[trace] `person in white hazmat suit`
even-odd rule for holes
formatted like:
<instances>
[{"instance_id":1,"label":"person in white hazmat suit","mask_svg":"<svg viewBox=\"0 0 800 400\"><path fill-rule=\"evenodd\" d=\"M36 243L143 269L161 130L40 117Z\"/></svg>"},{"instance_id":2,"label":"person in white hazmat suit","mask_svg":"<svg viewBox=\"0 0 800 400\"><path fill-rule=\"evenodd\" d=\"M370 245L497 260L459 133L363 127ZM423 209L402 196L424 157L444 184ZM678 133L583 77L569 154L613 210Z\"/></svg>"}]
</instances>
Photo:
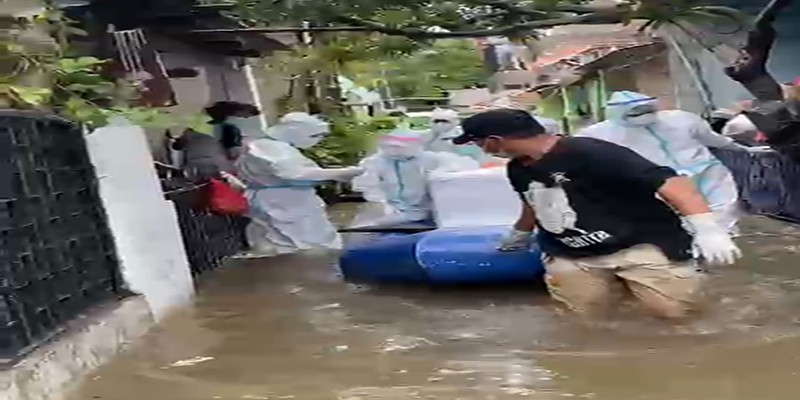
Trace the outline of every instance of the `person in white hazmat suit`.
<instances>
[{"instance_id":1,"label":"person in white hazmat suit","mask_svg":"<svg viewBox=\"0 0 800 400\"><path fill-rule=\"evenodd\" d=\"M452 142L453 139L461 135L459 114L453 110L437 108L432 112L430 125L431 127L428 136L425 140L425 150L433 152L447 152L463 156L469 157L480 163L487 161L490 157L484 153L481 148L473 144L461 145L457 145Z\"/></svg>"},{"instance_id":2,"label":"person in white hazmat suit","mask_svg":"<svg viewBox=\"0 0 800 400\"><path fill-rule=\"evenodd\" d=\"M328 219L324 202L316 193L315 186L324 181L347 181L364 172L360 167L325 169L303 155L298 149L310 148L320 142L329 132L329 124L307 113L290 113L281 118L280 122L267 130L267 137L250 142L237 163L239 177L246 186L245 195L249 204L249 216L252 220L245 232L254 255L267 256L286 254L308 250L339 250L342 245L341 237Z\"/></svg>"},{"instance_id":3,"label":"person in white hazmat suit","mask_svg":"<svg viewBox=\"0 0 800 400\"><path fill-rule=\"evenodd\" d=\"M716 148L740 151L749 151L748 147L736 143L730 138L715 133L707 122L695 114L679 110L658 111L656 98L635 92L623 91L613 93L607 105L607 120L584 129L577 135L605 140L628 148L657 164L670 167L680 174L692 178L701 194L704 196L717 218L718 223L732 234L738 234L738 220L740 216L737 186L731 173L711 152L708 148Z\"/></svg>"},{"instance_id":4,"label":"person in white hazmat suit","mask_svg":"<svg viewBox=\"0 0 800 400\"><path fill-rule=\"evenodd\" d=\"M433 172L452 172L478 169L480 164L471 158L445 152L431 152L424 149L424 137L420 132L401 128L386 134L380 138L378 152L362 161L360 165L366 172L353 180L353 189L363 194L365 199L381 209L374 215L361 216L350 226L354 227L377 226L388 226L428 220L432 217L432 202L428 188L428 179Z\"/></svg>"}]
</instances>

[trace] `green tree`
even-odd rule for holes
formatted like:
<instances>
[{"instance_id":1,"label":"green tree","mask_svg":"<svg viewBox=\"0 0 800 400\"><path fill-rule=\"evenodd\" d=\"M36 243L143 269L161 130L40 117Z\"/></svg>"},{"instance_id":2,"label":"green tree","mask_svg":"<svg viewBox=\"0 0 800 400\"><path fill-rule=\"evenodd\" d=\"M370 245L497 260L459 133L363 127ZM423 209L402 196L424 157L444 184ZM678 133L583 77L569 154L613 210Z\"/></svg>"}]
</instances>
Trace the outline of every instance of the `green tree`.
<instances>
[{"instance_id":1,"label":"green tree","mask_svg":"<svg viewBox=\"0 0 800 400\"><path fill-rule=\"evenodd\" d=\"M420 39L490 36L526 37L533 34L535 30L571 24L594 24L627 23L634 19L648 19L648 26L653 27L686 19L741 18L741 14L730 8L705 5L703 0L435 0L238 0L241 15L257 23L268 26L298 26L301 21L309 22L317 30L331 30L369 31Z\"/></svg>"},{"instance_id":2,"label":"green tree","mask_svg":"<svg viewBox=\"0 0 800 400\"><path fill-rule=\"evenodd\" d=\"M139 125L158 128L185 127L194 127L199 129L203 126L194 115L180 121L155 108L127 106L137 99L130 84L111 77L103 72L109 61L73 54L69 41L73 36L86 34L73 26L57 8L48 6L49 0L0 0L0 108L35 109L53 112L72 120L92 126L103 126L111 116L122 116Z\"/></svg>"},{"instance_id":3,"label":"green tree","mask_svg":"<svg viewBox=\"0 0 800 400\"><path fill-rule=\"evenodd\" d=\"M485 84L490 75L484 66L481 53L474 43L468 40L445 39L433 42L430 47L424 48L409 54L351 63L346 70L360 84L375 89L388 86L395 97L443 97L449 91Z\"/></svg>"}]
</instances>

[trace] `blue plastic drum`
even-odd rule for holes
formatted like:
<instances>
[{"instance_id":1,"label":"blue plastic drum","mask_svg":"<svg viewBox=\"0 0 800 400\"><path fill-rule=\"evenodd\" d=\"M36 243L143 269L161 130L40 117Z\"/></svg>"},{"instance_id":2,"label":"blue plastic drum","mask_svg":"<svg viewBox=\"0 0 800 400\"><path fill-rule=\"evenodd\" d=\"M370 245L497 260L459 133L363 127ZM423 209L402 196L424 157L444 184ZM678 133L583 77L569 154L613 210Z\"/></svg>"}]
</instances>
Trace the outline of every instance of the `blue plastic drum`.
<instances>
[{"instance_id":1,"label":"blue plastic drum","mask_svg":"<svg viewBox=\"0 0 800 400\"><path fill-rule=\"evenodd\" d=\"M496 249L498 244L509 229L505 227L482 227L482 228L451 230L440 230L429 232L418 242L416 249L417 263L425 270L430 282L440 284L491 283L533 281L541 279L544 273L540 252L534 247L526 251L501 252Z\"/></svg>"},{"instance_id":2,"label":"blue plastic drum","mask_svg":"<svg viewBox=\"0 0 800 400\"><path fill-rule=\"evenodd\" d=\"M340 260L340 268L345 278L352 281L383 283L479 284L530 281L540 280L544 273L540 252L535 248L526 251L510 252L499 252L495 247L508 229L504 227L483 227L474 229L439 230L409 235L387 235L347 248Z\"/></svg>"},{"instance_id":3,"label":"blue plastic drum","mask_svg":"<svg viewBox=\"0 0 800 400\"><path fill-rule=\"evenodd\" d=\"M340 258L339 267L344 277L349 281L399 283L422 283L428 281L428 277L417 263L415 253L417 244L422 238L423 234L383 234L372 240L348 246Z\"/></svg>"}]
</instances>

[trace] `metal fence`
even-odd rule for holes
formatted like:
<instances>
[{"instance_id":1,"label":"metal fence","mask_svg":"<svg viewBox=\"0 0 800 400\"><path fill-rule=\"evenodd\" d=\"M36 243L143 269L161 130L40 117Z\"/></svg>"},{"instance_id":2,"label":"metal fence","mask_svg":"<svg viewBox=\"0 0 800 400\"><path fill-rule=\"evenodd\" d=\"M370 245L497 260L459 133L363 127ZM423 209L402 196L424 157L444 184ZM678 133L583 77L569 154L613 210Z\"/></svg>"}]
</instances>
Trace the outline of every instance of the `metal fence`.
<instances>
[{"instance_id":1,"label":"metal fence","mask_svg":"<svg viewBox=\"0 0 800 400\"><path fill-rule=\"evenodd\" d=\"M205 205L206 185L192 182L181 175L180 171L161 165L161 177L166 197L175 204L185 249L193 274L197 276L203 273L219 268L227 258L246 249L246 241L244 231L248 221L245 217L223 216L214 214L208 211Z\"/></svg>"},{"instance_id":2,"label":"metal fence","mask_svg":"<svg viewBox=\"0 0 800 400\"><path fill-rule=\"evenodd\" d=\"M741 200L745 208L752 213L772 216L800 223L800 164L774 152L764 153L750 153L738 151L718 150L714 152L732 172L740 190Z\"/></svg>"},{"instance_id":3,"label":"metal fence","mask_svg":"<svg viewBox=\"0 0 800 400\"><path fill-rule=\"evenodd\" d=\"M0 362L12 360L57 332L63 324L92 306L115 297L120 291L117 262L113 242L98 193L96 177L88 156L81 130L73 124L44 114L15 111L0 111L0 353Z\"/></svg>"}]
</instances>

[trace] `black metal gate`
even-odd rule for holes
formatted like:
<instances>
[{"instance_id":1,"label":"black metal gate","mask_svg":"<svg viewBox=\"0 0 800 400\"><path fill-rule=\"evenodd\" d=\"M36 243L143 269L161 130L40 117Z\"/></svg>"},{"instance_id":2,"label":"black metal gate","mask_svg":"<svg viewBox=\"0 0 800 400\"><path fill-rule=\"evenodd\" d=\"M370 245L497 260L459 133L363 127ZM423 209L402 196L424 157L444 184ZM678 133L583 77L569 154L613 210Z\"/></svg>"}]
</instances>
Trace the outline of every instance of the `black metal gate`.
<instances>
[{"instance_id":1,"label":"black metal gate","mask_svg":"<svg viewBox=\"0 0 800 400\"><path fill-rule=\"evenodd\" d=\"M800 222L800 164L776 152L754 153L726 150L713 151L732 172L739 188L741 201L748 212L776 217L797 223Z\"/></svg>"},{"instance_id":2,"label":"black metal gate","mask_svg":"<svg viewBox=\"0 0 800 400\"><path fill-rule=\"evenodd\" d=\"M187 177L183 171L165 164L155 163L158 171L166 198L174 203L186 253L193 275L197 276L222 266L226 259L246 249L247 245L244 232L249 219L244 217L216 215L207 209L207 183L193 181Z\"/></svg>"},{"instance_id":3,"label":"black metal gate","mask_svg":"<svg viewBox=\"0 0 800 400\"><path fill-rule=\"evenodd\" d=\"M64 323L94 305L116 296L119 291L118 266L112 239L98 193L95 174L89 159L81 129L66 121L42 113L0 110L0 362L12 359L56 333Z\"/></svg>"}]
</instances>

